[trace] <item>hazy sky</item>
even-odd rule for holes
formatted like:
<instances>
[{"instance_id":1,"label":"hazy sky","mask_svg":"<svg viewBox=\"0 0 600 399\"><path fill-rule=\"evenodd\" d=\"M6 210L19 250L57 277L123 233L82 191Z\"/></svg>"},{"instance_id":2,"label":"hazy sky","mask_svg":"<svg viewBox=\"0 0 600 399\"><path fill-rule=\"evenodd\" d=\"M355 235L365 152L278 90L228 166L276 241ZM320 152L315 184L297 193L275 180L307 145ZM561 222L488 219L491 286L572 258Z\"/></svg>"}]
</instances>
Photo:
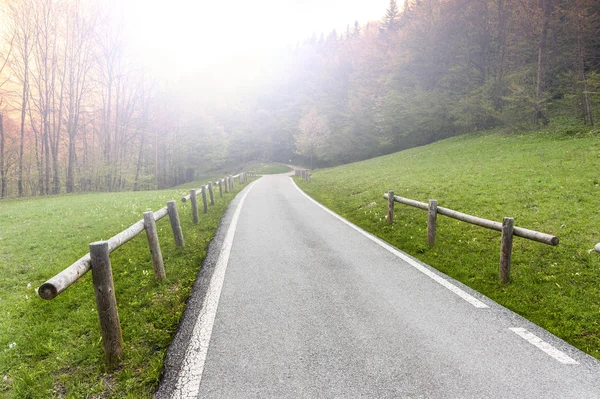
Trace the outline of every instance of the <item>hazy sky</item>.
<instances>
[{"instance_id":1,"label":"hazy sky","mask_svg":"<svg viewBox=\"0 0 600 399\"><path fill-rule=\"evenodd\" d=\"M121 15L128 35L132 37L131 44L136 50L156 72L168 77L173 84L177 84L179 80L194 77L194 85L226 85L234 87L244 81L254 80L260 75L274 50L294 44L311 36L313 32L329 32L335 28L339 33L356 20L362 23L382 18L390 0L177 0L112 0L112 7L117 15Z\"/></svg>"}]
</instances>

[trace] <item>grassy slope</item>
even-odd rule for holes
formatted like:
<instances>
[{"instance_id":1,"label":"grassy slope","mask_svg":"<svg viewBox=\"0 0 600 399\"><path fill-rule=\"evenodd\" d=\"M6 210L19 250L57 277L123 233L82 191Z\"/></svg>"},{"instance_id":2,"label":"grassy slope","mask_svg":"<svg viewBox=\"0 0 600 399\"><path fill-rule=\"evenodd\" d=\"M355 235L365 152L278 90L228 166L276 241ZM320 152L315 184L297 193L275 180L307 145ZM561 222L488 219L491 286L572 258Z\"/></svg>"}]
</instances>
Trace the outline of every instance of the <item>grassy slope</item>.
<instances>
[{"instance_id":1,"label":"grassy slope","mask_svg":"<svg viewBox=\"0 0 600 399\"><path fill-rule=\"evenodd\" d=\"M600 359L600 254L586 252L600 241L600 139L591 135L575 138L557 134L540 133L525 135L486 134L463 136L363 162L315 172L310 183L298 182L307 192L328 207L389 242L506 306L594 356ZM439 216L436 247L430 249L426 244L426 212L396 204L396 218L392 226L385 224L386 203L381 194L392 188L397 195L419 200L437 199L441 206L501 222L503 216L515 217L515 225L557 235L561 241L558 247L552 247L516 237L513 250L512 283L503 287L497 282L500 233Z\"/></svg>"},{"instance_id":2,"label":"grassy slope","mask_svg":"<svg viewBox=\"0 0 600 399\"><path fill-rule=\"evenodd\" d=\"M272 174L288 173L291 170L286 166L281 164L269 163L254 163L248 165L243 169L246 171L252 171L259 175Z\"/></svg>"},{"instance_id":3,"label":"grassy slope","mask_svg":"<svg viewBox=\"0 0 600 399\"><path fill-rule=\"evenodd\" d=\"M91 278L89 274L52 301L44 301L37 296L35 288L87 252L88 243L112 236L142 218L143 211L160 209L168 200L181 198L187 191L178 189L149 192L89 194L1 201L0 210L0 397L30 398L67 397L126 397L137 398L150 397L161 373L164 353L174 334L208 244L215 232L221 216L234 194L225 194L223 199L216 197L216 206L210 207L208 215L200 215L200 223L194 226L191 221L191 205L177 202L186 244L186 248L175 248L168 218L157 223L168 280L159 284L155 282L145 235L143 233L111 255L118 306L125 346L125 355L122 367L115 373L107 375L103 369L103 355ZM243 187L236 183L236 193Z\"/></svg>"}]
</instances>

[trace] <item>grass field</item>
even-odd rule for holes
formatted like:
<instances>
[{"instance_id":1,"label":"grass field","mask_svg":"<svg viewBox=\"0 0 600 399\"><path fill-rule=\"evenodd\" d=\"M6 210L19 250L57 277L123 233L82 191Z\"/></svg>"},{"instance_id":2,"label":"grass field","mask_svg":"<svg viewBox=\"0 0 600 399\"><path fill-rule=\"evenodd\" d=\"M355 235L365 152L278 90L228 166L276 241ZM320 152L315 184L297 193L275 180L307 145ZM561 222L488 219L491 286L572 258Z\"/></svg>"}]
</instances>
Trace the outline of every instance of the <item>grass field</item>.
<instances>
[{"instance_id":1,"label":"grass field","mask_svg":"<svg viewBox=\"0 0 600 399\"><path fill-rule=\"evenodd\" d=\"M314 172L310 184L298 179L298 183L309 194L328 207L369 231L506 306L595 357L600 359L600 254L586 252L600 241L600 138L592 134L575 136L546 131L533 134L485 134L461 136L426 146L362 162ZM439 216L436 246L430 249L426 242L427 212L396 204L394 224L387 226L385 219L387 204L381 195L393 189L397 195L426 202L430 199L437 199L440 206L500 222L504 216L515 217L515 225L556 235L560 238L560 246L554 247L515 237L512 262L512 282L505 286L498 284L500 233Z\"/></svg>"},{"instance_id":2,"label":"grass field","mask_svg":"<svg viewBox=\"0 0 600 399\"><path fill-rule=\"evenodd\" d=\"M180 201L187 188L199 187L201 183L187 184L181 188L163 191L70 195L2 201L0 205L0 397L15 398L45 398L54 397L77 398L150 398L161 374L165 351L173 336L207 247L229 202L243 186L236 181L234 193L225 194L223 199L216 197L216 205L210 208L207 215L200 214L200 224L193 225L191 219L191 205ZM115 373L107 373L103 366L103 353L90 272L52 301L41 300L35 291L38 286L86 253L90 242L108 238L141 219L144 211L161 209L170 199L176 199L186 243L184 248L175 248L168 218L158 221L157 226L168 279L160 283L155 283L145 233L140 235L111 254L118 308L123 333L125 354L121 365Z\"/></svg>"},{"instance_id":3,"label":"grass field","mask_svg":"<svg viewBox=\"0 0 600 399\"><path fill-rule=\"evenodd\" d=\"M290 168L286 166L281 164L271 163L252 163L243 168L246 171L253 171L259 175L274 174L278 174L290 172Z\"/></svg>"}]
</instances>

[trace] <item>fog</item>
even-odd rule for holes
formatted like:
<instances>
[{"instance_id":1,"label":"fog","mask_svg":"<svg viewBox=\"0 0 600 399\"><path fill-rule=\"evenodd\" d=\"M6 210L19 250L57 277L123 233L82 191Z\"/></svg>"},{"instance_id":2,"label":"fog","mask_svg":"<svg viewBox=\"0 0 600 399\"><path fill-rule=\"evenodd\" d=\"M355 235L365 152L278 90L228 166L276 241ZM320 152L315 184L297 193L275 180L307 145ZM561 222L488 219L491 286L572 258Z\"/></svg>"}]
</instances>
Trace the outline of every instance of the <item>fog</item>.
<instances>
[{"instance_id":1,"label":"fog","mask_svg":"<svg viewBox=\"0 0 600 399\"><path fill-rule=\"evenodd\" d=\"M172 1L152 0L112 0L103 5L115 23L122 25L125 39L130 51L154 75L169 87L205 102L226 100L242 92L257 88L280 70L280 54L314 35L327 34L335 28L339 34L357 20L362 24L370 20L378 20L384 14L388 0L296 0L286 1L268 0L223 2L219 1L177 0Z\"/></svg>"}]
</instances>

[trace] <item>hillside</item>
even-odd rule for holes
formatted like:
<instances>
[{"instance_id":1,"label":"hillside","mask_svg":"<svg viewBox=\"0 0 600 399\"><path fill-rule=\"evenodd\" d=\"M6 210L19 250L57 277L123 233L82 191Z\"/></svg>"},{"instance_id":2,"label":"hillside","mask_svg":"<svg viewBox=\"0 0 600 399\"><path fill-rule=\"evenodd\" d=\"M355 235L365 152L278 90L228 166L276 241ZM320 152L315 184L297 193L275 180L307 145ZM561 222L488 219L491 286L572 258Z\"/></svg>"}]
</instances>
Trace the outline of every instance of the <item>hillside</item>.
<instances>
[{"instance_id":1,"label":"hillside","mask_svg":"<svg viewBox=\"0 0 600 399\"><path fill-rule=\"evenodd\" d=\"M421 147L340 167L315 171L310 183L298 182L306 192L331 209L394 245L506 306L595 357L600 358L600 324L597 319L600 308L600 253L587 253L600 239L600 139L592 134L575 136L549 131L525 134L480 133L456 137ZM396 204L394 223L389 227L385 221L387 203L381 196L390 189L397 195L426 202L430 199L437 199L440 206L500 222L504 216L515 217L515 225L556 235L560 238L560 245L553 247L515 237L512 262L512 282L503 287L498 281L500 233L439 216L436 247L428 248L426 238L427 213L423 211Z\"/></svg>"}]
</instances>

